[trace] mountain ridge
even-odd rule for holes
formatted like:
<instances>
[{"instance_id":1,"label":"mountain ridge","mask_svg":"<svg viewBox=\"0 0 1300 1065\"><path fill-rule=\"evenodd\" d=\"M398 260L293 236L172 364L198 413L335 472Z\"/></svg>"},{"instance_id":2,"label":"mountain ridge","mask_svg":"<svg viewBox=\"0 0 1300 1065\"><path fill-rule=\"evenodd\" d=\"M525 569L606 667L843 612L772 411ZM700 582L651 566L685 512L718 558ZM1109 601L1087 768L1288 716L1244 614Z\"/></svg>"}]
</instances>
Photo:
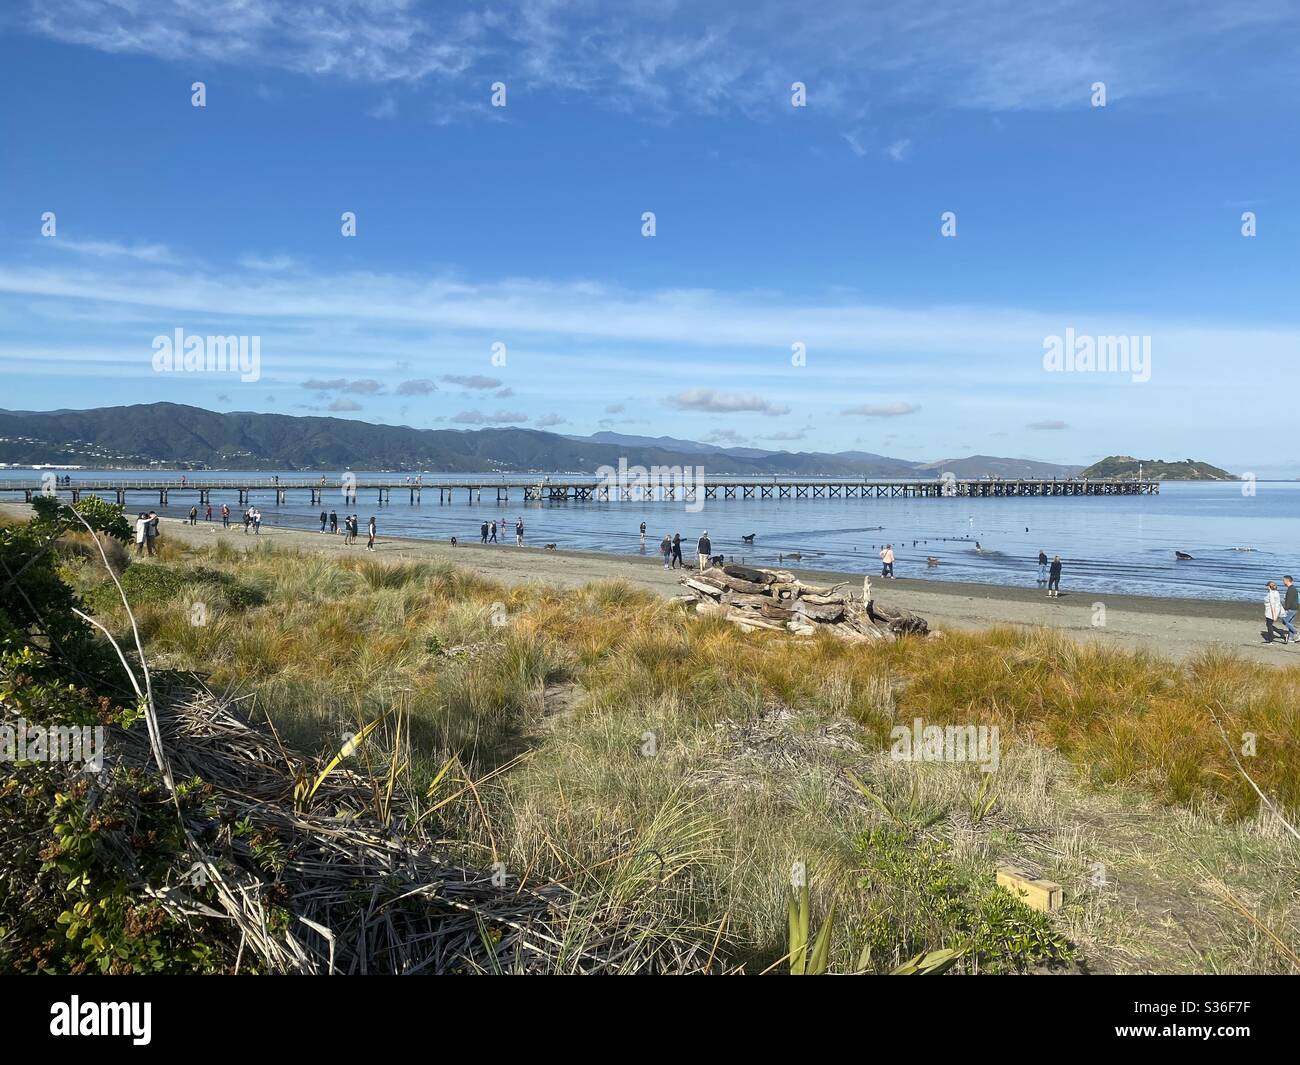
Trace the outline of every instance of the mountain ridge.
<instances>
[{"instance_id":1,"label":"mountain ridge","mask_svg":"<svg viewBox=\"0 0 1300 1065\"><path fill-rule=\"evenodd\" d=\"M438 468L447 472L594 472L602 465L616 466L621 458L631 465L706 465L717 475L934 476L946 471L960 477L1069 477L1082 467L983 455L926 463L863 452L794 452L720 446L671 437L643 437L607 432L582 437L520 427L468 429L420 429L323 416L211 411L189 405L162 403L43 412L0 410L0 463L11 465L53 464L107 467L164 466L176 468L329 469L345 467L406 470Z\"/></svg>"}]
</instances>

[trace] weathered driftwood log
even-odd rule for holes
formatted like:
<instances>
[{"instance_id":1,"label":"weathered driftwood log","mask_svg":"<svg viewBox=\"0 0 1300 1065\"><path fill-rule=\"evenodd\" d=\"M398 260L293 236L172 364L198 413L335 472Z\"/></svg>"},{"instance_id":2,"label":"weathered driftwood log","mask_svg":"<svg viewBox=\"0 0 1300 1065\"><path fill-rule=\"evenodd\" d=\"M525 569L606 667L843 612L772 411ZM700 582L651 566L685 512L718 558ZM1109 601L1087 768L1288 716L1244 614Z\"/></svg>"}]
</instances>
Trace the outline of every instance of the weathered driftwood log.
<instances>
[{"instance_id":1,"label":"weathered driftwood log","mask_svg":"<svg viewBox=\"0 0 1300 1065\"><path fill-rule=\"evenodd\" d=\"M695 601L697 613L721 617L747 631L761 629L809 636L824 628L839 637L853 642L880 641L907 634L925 635L929 630L926 620L907 611L891 609L843 591L843 585L828 587L805 584L784 571L768 571L742 566L730 565L711 568L700 574L683 575L679 580L689 594L676 598Z\"/></svg>"},{"instance_id":2,"label":"weathered driftwood log","mask_svg":"<svg viewBox=\"0 0 1300 1065\"><path fill-rule=\"evenodd\" d=\"M925 635L928 631L928 624L924 618L907 611L889 609L879 605L872 601L866 604L867 611L873 621L883 624L896 634L906 634Z\"/></svg>"},{"instance_id":3,"label":"weathered driftwood log","mask_svg":"<svg viewBox=\"0 0 1300 1065\"><path fill-rule=\"evenodd\" d=\"M799 598L801 601L809 604L822 606L837 605L842 606L845 601L845 597L840 595L802 592Z\"/></svg>"},{"instance_id":4,"label":"weathered driftwood log","mask_svg":"<svg viewBox=\"0 0 1300 1065\"><path fill-rule=\"evenodd\" d=\"M694 578L681 578L680 583L698 593L709 597L714 600L719 599L724 593L724 589L714 587L713 585Z\"/></svg>"},{"instance_id":5,"label":"weathered driftwood log","mask_svg":"<svg viewBox=\"0 0 1300 1065\"><path fill-rule=\"evenodd\" d=\"M817 621L831 623L840 621L844 616L844 604L824 605L811 604L802 599L794 601L794 610L799 614Z\"/></svg>"},{"instance_id":6,"label":"weathered driftwood log","mask_svg":"<svg viewBox=\"0 0 1300 1065\"><path fill-rule=\"evenodd\" d=\"M726 564L720 568L728 577L732 577L758 584L766 585L772 583L776 578L771 572L737 564Z\"/></svg>"},{"instance_id":7,"label":"weathered driftwood log","mask_svg":"<svg viewBox=\"0 0 1300 1065\"><path fill-rule=\"evenodd\" d=\"M748 613L740 613L732 611L725 616L727 621L744 627L755 628L781 632L786 631L783 624L765 619Z\"/></svg>"},{"instance_id":8,"label":"weathered driftwood log","mask_svg":"<svg viewBox=\"0 0 1300 1065\"><path fill-rule=\"evenodd\" d=\"M728 589L755 594L765 594L770 585L764 583L748 581L738 577L727 574L719 568L705 570L701 578L712 580Z\"/></svg>"}]
</instances>

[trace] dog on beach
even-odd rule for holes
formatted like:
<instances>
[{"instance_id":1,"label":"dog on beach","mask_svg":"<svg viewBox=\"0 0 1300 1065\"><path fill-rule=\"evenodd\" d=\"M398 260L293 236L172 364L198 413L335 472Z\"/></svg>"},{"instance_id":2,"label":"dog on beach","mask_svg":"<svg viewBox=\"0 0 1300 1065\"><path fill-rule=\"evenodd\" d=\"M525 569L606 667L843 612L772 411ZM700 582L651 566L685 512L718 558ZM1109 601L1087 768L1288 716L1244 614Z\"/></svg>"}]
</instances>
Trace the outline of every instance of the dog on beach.
<instances>
[{"instance_id":1,"label":"dog on beach","mask_svg":"<svg viewBox=\"0 0 1300 1065\"><path fill-rule=\"evenodd\" d=\"M755 540L756 534L752 533L747 535L742 535L741 539L743 543L749 544L753 544Z\"/></svg>"},{"instance_id":2,"label":"dog on beach","mask_svg":"<svg viewBox=\"0 0 1300 1065\"><path fill-rule=\"evenodd\" d=\"M708 561L710 566L720 566L724 564L725 560L725 555L717 555L715 556L709 556Z\"/></svg>"},{"instance_id":3,"label":"dog on beach","mask_svg":"<svg viewBox=\"0 0 1300 1065\"><path fill-rule=\"evenodd\" d=\"M453 536L450 541L452 547L458 546L458 541L457 537Z\"/></svg>"},{"instance_id":4,"label":"dog on beach","mask_svg":"<svg viewBox=\"0 0 1300 1065\"><path fill-rule=\"evenodd\" d=\"M544 550L556 550L557 546L556 543L548 543L543 545Z\"/></svg>"},{"instance_id":5,"label":"dog on beach","mask_svg":"<svg viewBox=\"0 0 1300 1065\"><path fill-rule=\"evenodd\" d=\"M936 557L930 556L926 558L927 566L932 567L939 565L940 560Z\"/></svg>"}]
</instances>

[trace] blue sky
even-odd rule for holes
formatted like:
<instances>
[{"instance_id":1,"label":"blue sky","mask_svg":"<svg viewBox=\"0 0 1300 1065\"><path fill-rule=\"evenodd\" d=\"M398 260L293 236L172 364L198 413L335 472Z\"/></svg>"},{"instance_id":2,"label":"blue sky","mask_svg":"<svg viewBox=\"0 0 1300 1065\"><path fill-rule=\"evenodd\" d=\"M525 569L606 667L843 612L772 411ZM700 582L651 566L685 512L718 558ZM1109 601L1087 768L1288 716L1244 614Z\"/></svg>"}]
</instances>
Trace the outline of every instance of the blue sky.
<instances>
[{"instance_id":1,"label":"blue sky","mask_svg":"<svg viewBox=\"0 0 1300 1065\"><path fill-rule=\"evenodd\" d=\"M1115 450L1293 475L1300 293L1296 74L1300 69L1300 12L1295 3L928 3L570 4L525 0L485 6L389 2L119 4L52 0L8 8L0 23L0 406L35 409L171 400L217 409L315 413L434 428L516 424L584 434L602 429L794 450L859 449L928 460L978 452L1084 462ZM260 378L153 371L153 338L175 332L261 337ZM1151 375L1045 372L1044 339L1065 333L1151 337ZM357 236L340 235L342 212L356 212ZM791 106L792 83L806 84L807 107ZM206 108L190 105L194 81L206 84ZM1244 211L1256 213L1258 236L1241 235ZM491 106L492 83L505 83L506 107ZM1106 107L1092 107L1093 83L1105 82ZM956 237L939 234L947 211L956 213ZM644 211L656 213L656 235L642 236ZM55 212L56 236L41 236L44 213Z\"/></svg>"}]
</instances>

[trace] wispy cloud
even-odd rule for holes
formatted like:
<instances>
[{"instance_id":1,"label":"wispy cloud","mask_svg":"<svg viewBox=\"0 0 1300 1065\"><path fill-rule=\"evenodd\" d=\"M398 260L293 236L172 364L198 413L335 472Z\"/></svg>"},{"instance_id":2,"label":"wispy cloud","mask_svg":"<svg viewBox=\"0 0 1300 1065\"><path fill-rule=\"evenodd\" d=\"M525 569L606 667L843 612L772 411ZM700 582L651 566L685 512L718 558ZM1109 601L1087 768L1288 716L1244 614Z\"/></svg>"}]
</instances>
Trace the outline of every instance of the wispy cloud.
<instances>
[{"instance_id":1,"label":"wispy cloud","mask_svg":"<svg viewBox=\"0 0 1300 1065\"><path fill-rule=\"evenodd\" d=\"M750 392L729 392L706 388L694 388L669 396L667 402L678 410L690 410L726 414L753 412L773 416L789 413L790 407L778 404Z\"/></svg>"},{"instance_id":2,"label":"wispy cloud","mask_svg":"<svg viewBox=\"0 0 1300 1065\"><path fill-rule=\"evenodd\" d=\"M487 425L504 424L517 424L530 421L528 415L522 412L515 412L499 410L493 413L488 413L476 411L463 411L453 416L450 421L462 424Z\"/></svg>"},{"instance_id":3,"label":"wispy cloud","mask_svg":"<svg viewBox=\"0 0 1300 1065\"><path fill-rule=\"evenodd\" d=\"M897 417L917 413L921 408L917 405L905 402L892 402L888 403L862 404L845 409L841 413L847 416L859 416L881 418Z\"/></svg>"},{"instance_id":4,"label":"wispy cloud","mask_svg":"<svg viewBox=\"0 0 1300 1065\"><path fill-rule=\"evenodd\" d=\"M504 0L488 9L466 2L434 5L348 0L215 0L202 4L147 5L93 0L31 0L17 22L25 31L104 51L284 70L300 75L398 87L434 80L477 99L498 76L521 87L585 95L602 106L663 112L772 114L789 108L789 84L796 77L809 86L809 108L859 114L864 97L879 103L913 97L961 109L1008 110L1079 107L1094 79L1110 83L1110 98L1175 91L1209 91L1201 72L1213 56L1275 42L1296 29L1297 9L1288 3L1244 3L1231 12L1161 0L1138 6L1119 0L1058 0L1048 5L1008 5L997 0L907 0L869 11L851 0L833 0L797 11L779 0L755 0L741 12L711 5L677 6L665 11L641 4L599 8L540 0ZM383 118L399 106L390 92L369 108Z\"/></svg>"},{"instance_id":5,"label":"wispy cloud","mask_svg":"<svg viewBox=\"0 0 1300 1065\"><path fill-rule=\"evenodd\" d=\"M447 383L454 384L466 389L485 390L500 388L502 382L497 378L481 375L442 375L441 380Z\"/></svg>"},{"instance_id":6,"label":"wispy cloud","mask_svg":"<svg viewBox=\"0 0 1300 1065\"><path fill-rule=\"evenodd\" d=\"M134 245L105 240L77 240L58 236L41 240L47 246L59 250L100 259L113 258L126 258L148 263L172 263L178 261L177 255L165 245L160 243Z\"/></svg>"}]
</instances>

